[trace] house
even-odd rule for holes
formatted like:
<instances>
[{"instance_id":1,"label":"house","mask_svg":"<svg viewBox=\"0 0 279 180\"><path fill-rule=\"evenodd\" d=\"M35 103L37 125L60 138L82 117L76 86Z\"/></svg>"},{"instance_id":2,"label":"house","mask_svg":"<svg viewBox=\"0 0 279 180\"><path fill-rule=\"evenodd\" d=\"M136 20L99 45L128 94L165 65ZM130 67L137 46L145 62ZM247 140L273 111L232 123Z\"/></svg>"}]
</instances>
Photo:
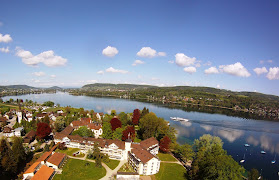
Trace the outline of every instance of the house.
<instances>
[{"instance_id":1,"label":"house","mask_svg":"<svg viewBox=\"0 0 279 180\"><path fill-rule=\"evenodd\" d=\"M57 113L60 114L64 113L63 110L57 110Z\"/></svg>"},{"instance_id":2,"label":"house","mask_svg":"<svg viewBox=\"0 0 279 180\"><path fill-rule=\"evenodd\" d=\"M52 168L55 169L59 169L63 163L66 158L66 155L62 153L57 153L55 152L46 162L46 164L47 166Z\"/></svg>"},{"instance_id":3,"label":"house","mask_svg":"<svg viewBox=\"0 0 279 180\"><path fill-rule=\"evenodd\" d=\"M23 176L23 180L27 179L31 179L40 167L41 166L40 162L36 162L34 163L24 172Z\"/></svg>"},{"instance_id":4,"label":"house","mask_svg":"<svg viewBox=\"0 0 279 180\"><path fill-rule=\"evenodd\" d=\"M55 173L54 169L51 168L46 166L47 165L42 165L42 166L35 174L31 179L32 180L51 180L53 177Z\"/></svg>"},{"instance_id":5,"label":"house","mask_svg":"<svg viewBox=\"0 0 279 180\"><path fill-rule=\"evenodd\" d=\"M95 139L96 138L100 138L98 137L101 136L103 132L102 127L102 125L98 123L92 123L87 126L90 130L91 128L91 130L94 134Z\"/></svg>"},{"instance_id":6,"label":"house","mask_svg":"<svg viewBox=\"0 0 279 180\"><path fill-rule=\"evenodd\" d=\"M140 180L140 175L138 173L132 172L117 172L116 179L119 180Z\"/></svg>"},{"instance_id":7,"label":"house","mask_svg":"<svg viewBox=\"0 0 279 180\"><path fill-rule=\"evenodd\" d=\"M6 126L5 128L4 126L3 135L7 137L11 137L15 136L20 137L24 129L23 127L19 127L15 129L9 128L11 127Z\"/></svg>"},{"instance_id":8,"label":"house","mask_svg":"<svg viewBox=\"0 0 279 180\"><path fill-rule=\"evenodd\" d=\"M23 117L23 116L21 111L18 111L16 112L18 123L21 123L21 121Z\"/></svg>"},{"instance_id":9,"label":"house","mask_svg":"<svg viewBox=\"0 0 279 180\"><path fill-rule=\"evenodd\" d=\"M31 131L27 133L23 140L23 143L29 144L34 141L36 135L36 131L32 130Z\"/></svg>"},{"instance_id":10,"label":"house","mask_svg":"<svg viewBox=\"0 0 279 180\"><path fill-rule=\"evenodd\" d=\"M102 134L103 133L102 129L102 125L99 123L93 123L91 118L81 118L81 120L78 120L74 121L70 124L75 130L83 126L85 126L89 129L94 133L95 138L99 138Z\"/></svg>"}]
</instances>

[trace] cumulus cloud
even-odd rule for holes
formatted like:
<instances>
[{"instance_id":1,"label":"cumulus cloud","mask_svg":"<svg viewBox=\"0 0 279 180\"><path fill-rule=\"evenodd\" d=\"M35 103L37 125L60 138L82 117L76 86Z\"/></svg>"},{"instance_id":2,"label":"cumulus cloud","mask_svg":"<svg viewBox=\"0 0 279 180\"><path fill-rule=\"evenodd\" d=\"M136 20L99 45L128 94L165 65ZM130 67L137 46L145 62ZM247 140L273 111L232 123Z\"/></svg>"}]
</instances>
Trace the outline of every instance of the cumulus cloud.
<instances>
[{"instance_id":1,"label":"cumulus cloud","mask_svg":"<svg viewBox=\"0 0 279 180\"><path fill-rule=\"evenodd\" d=\"M192 74L196 72L196 68L191 66L192 67L185 67L183 70L188 73L191 74Z\"/></svg>"},{"instance_id":2,"label":"cumulus cloud","mask_svg":"<svg viewBox=\"0 0 279 180\"><path fill-rule=\"evenodd\" d=\"M207 69L203 72L206 74L218 74L219 72L217 68L215 67L211 67Z\"/></svg>"},{"instance_id":3,"label":"cumulus cloud","mask_svg":"<svg viewBox=\"0 0 279 180\"><path fill-rule=\"evenodd\" d=\"M32 73L32 74L39 77L44 76L45 76L45 73L43 72L36 72Z\"/></svg>"},{"instance_id":4,"label":"cumulus cloud","mask_svg":"<svg viewBox=\"0 0 279 180\"><path fill-rule=\"evenodd\" d=\"M99 81L95 80L88 80L85 82L90 83L97 83Z\"/></svg>"},{"instance_id":5,"label":"cumulus cloud","mask_svg":"<svg viewBox=\"0 0 279 180\"><path fill-rule=\"evenodd\" d=\"M164 52L158 52L157 54L157 51L149 47L143 47L138 53L137 51L137 56L147 58L152 58L158 56L166 56L166 53Z\"/></svg>"},{"instance_id":6,"label":"cumulus cloud","mask_svg":"<svg viewBox=\"0 0 279 180\"><path fill-rule=\"evenodd\" d=\"M116 69L112 67L109 68L108 69L107 67L106 72L115 73L119 73L124 74L128 73L128 71Z\"/></svg>"},{"instance_id":7,"label":"cumulus cloud","mask_svg":"<svg viewBox=\"0 0 279 180\"><path fill-rule=\"evenodd\" d=\"M262 75L260 74L267 73L268 72L266 68L267 67L264 67L260 68L256 68L252 70L258 75Z\"/></svg>"},{"instance_id":8,"label":"cumulus cloud","mask_svg":"<svg viewBox=\"0 0 279 180\"><path fill-rule=\"evenodd\" d=\"M0 43L3 42L4 43L8 43L12 41L12 39L10 35L8 34L4 35L0 33Z\"/></svg>"},{"instance_id":9,"label":"cumulus cloud","mask_svg":"<svg viewBox=\"0 0 279 180\"><path fill-rule=\"evenodd\" d=\"M266 77L270 80L275 80L279 79L279 67L272 67L274 68L269 68L269 71Z\"/></svg>"},{"instance_id":10,"label":"cumulus cloud","mask_svg":"<svg viewBox=\"0 0 279 180\"><path fill-rule=\"evenodd\" d=\"M272 64L270 63L273 63L273 60L265 60L267 61L263 60L260 60L260 64L268 63Z\"/></svg>"},{"instance_id":11,"label":"cumulus cloud","mask_svg":"<svg viewBox=\"0 0 279 180\"><path fill-rule=\"evenodd\" d=\"M5 47L1 48L0 47L0 51L4 53L9 53L9 47L3 48Z\"/></svg>"},{"instance_id":12,"label":"cumulus cloud","mask_svg":"<svg viewBox=\"0 0 279 180\"><path fill-rule=\"evenodd\" d=\"M104 50L103 48L102 54L105 56L109 57L113 57L118 54L119 50L118 52L117 48L109 46L107 46Z\"/></svg>"},{"instance_id":13,"label":"cumulus cloud","mask_svg":"<svg viewBox=\"0 0 279 180\"><path fill-rule=\"evenodd\" d=\"M131 65L134 66L141 64L144 64L146 62L139 60L135 60L133 64Z\"/></svg>"},{"instance_id":14,"label":"cumulus cloud","mask_svg":"<svg viewBox=\"0 0 279 180\"><path fill-rule=\"evenodd\" d=\"M100 70L102 71L98 71L97 74L99 74L103 75L104 73L104 71Z\"/></svg>"},{"instance_id":15,"label":"cumulus cloud","mask_svg":"<svg viewBox=\"0 0 279 180\"><path fill-rule=\"evenodd\" d=\"M24 50L20 48L16 48L16 56L20 57L21 58L23 63L31 66L35 66L39 64L40 63L42 63L49 67L63 66L67 63L67 59L64 58L60 56L55 55L54 53L55 52L51 50L49 51L45 51L37 55L34 55L29 51Z\"/></svg>"},{"instance_id":16,"label":"cumulus cloud","mask_svg":"<svg viewBox=\"0 0 279 180\"><path fill-rule=\"evenodd\" d=\"M236 62L238 63L227 65L221 65L219 66L219 70L222 72L224 72L231 75L242 77L247 77L251 76L251 75L245 67L239 62Z\"/></svg>"},{"instance_id":17,"label":"cumulus cloud","mask_svg":"<svg viewBox=\"0 0 279 180\"><path fill-rule=\"evenodd\" d=\"M176 64L180 66L189 66L194 64L196 60L196 59L195 57L191 58L182 53L177 53L175 56L176 60L175 61Z\"/></svg>"},{"instance_id":18,"label":"cumulus cloud","mask_svg":"<svg viewBox=\"0 0 279 180\"><path fill-rule=\"evenodd\" d=\"M51 78L56 78L56 75L50 75Z\"/></svg>"}]
</instances>

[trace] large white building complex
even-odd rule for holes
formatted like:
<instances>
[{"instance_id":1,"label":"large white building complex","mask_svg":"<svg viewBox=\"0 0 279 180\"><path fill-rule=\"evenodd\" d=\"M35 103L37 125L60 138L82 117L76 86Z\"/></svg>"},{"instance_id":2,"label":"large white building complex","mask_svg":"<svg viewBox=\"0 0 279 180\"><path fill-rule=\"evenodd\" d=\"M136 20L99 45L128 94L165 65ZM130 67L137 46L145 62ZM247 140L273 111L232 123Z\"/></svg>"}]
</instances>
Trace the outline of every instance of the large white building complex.
<instances>
[{"instance_id":1,"label":"large white building complex","mask_svg":"<svg viewBox=\"0 0 279 180\"><path fill-rule=\"evenodd\" d=\"M153 137L145 140L139 143L135 143L130 140L124 142L119 140L101 139L86 137L82 137L78 135L70 135L74 129L72 126L68 126L61 132L55 134L54 139L55 143L64 143L67 147L74 148L78 148L82 150L80 151L86 152L91 149L93 149L94 143L98 143L99 148L101 152L108 155L112 159L123 160L127 160L131 167L138 173L142 175L150 175L155 174L159 172L160 165L160 161L157 156L159 149L159 142Z\"/></svg>"}]
</instances>

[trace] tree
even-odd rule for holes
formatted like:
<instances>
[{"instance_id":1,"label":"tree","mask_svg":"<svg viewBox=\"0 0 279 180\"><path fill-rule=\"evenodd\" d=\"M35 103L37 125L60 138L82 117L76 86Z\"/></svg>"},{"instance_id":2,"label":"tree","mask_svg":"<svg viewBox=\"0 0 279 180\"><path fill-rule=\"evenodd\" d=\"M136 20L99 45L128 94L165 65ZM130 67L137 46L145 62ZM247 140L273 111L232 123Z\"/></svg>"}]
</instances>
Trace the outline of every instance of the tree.
<instances>
[{"instance_id":1,"label":"tree","mask_svg":"<svg viewBox=\"0 0 279 180\"><path fill-rule=\"evenodd\" d=\"M112 118L110 122L112 129L113 132L116 128L121 128L122 126L122 125L121 121L117 118Z\"/></svg>"},{"instance_id":2,"label":"tree","mask_svg":"<svg viewBox=\"0 0 279 180\"><path fill-rule=\"evenodd\" d=\"M65 121L63 117L59 116L56 118L55 124L54 122L55 131L60 132L65 128Z\"/></svg>"},{"instance_id":3,"label":"tree","mask_svg":"<svg viewBox=\"0 0 279 180\"><path fill-rule=\"evenodd\" d=\"M49 124L50 124L50 119L48 115L46 115L42 120L42 122Z\"/></svg>"},{"instance_id":4,"label":"tree","mask_svg":"<svg viewBox=\"0 0 279 180\"><path fill-rule=\"evenodd\" d=\"M149 114L149 109L145 107L144 107L141 113L141 117L140 118L144 117L146 114Z\"/></svg>"},{"instance_id":5,"label":"tree","mask_svg":"<svg viewBox=\"0 0 279 180\"><path fill-rule=\"evenodd\" d=\"M122 139L122 135L123 129L121 128L116 128L114 132L113 130L113 134L112 139L113 139L116 140L114 139L121 140Z\"/></svg>"},{"instance_id":6,"label":"tree","mask_svg":"<svg viewBox=\"0 0 279 180\"><path fill-rule=\"evenodd\" d=\"M216 145L222 147L223 147L223 143L221 139L220 138L216 136L212 136L209 134L204 134L204 135L199 138L199 139L194 141L194 146L198 152L199 150L204 148L205 152L207 150L209 150L213 147L212 146Z\"/></svg>"},{"instance_id":7,"label":"tree","mask_svg":"<svg viewBox=\"0 0 279 180\"><path fill-rule=\"evenodd\" d=\"M176 155L184 161L187 162L189 160L193 160L193 158L195 154L191 145L187 144L185 144L181 146L177 144L175 147L175 150L174 151Z\"/></svg>"},{"instance_id":8,"label":"tree","mask_svg":"<svg viewBox=\"0 0 279 180\"><path fill-rule=\"evenodd\" d=\"M14 174L16 172L17 168L17 167L13 153L10 147L10 146L6 140L7 139L2 138L0 146L0 150L1 156L0 155L1 165L1 169L3 169L5 174Z\"/></svg>"},{"instance_id":9,"label":"tree","mask_svg":"<svg viewBox=\"0 0 279 180\"><path fill-rule=\"evenodd\" d=\"M112 116L116 116L116 110L111 110L111 114Z\"/></svg>"},{"instance_id":10,"label":"tree","mask_svg":"<svg viewBox=\"0 0 279 180\"><path fill-rule=\"evenodd\" d=\"M132 121L134 125L138 125L139 123L140 115L141 117L140 110L139 109L135 109L133 112L133 116Z\"/></svg>"},{"instance_id":11,"label":"tree","mask_svg":"<svg viewBox=\"0 0 279 180\"><path fill-rule=\"evenodd\" d=\"M169 152L170 145L171 141L169 137L168 136L164 136L160 141L159 147L161 151L165 153Z\"/></svg>"},{"instance_id":12,"label":"tree","mask_svg":"<svg viewBox=\"0 0 279 180\"><path fill-rule=\"evenodd\" d=\"M101 163L101 157L102 159L101 155L100 150L98 146L98 143L94 143L93 154L93 159L95 159L96 167L101 167L102 166Z\"/></svg>"},{"instance_id":13,"label":"tree","mask_svg":"<svg viewBox=\"0 0 279 180\"><path fill-rule=\"evenodd\" d=\"M248 173L248 179L251 180L258 180L258 179L260 175L257 169L252 168Z\"/></svg>"},{"instance_id":14,"label":"tree","mask_svg":"<svg viewBox=\"0 0 279 180\"><path fill-rule=\"evenodd\" d=\"M94 133L89 129L85 126L83 126L73 132L72 135L78 135L82 137L94 137Z\"/></svg>"},{"instance_id":15,"label":"tree","mask_svg":"<svg viewBox=\"0 0 279 180\"><path fill-rule=\"evenodd\" d=\"M11 148L13 153L15 162L18 166L23 163L26 159L26 155L25 150L22 143L23 143L22 138L18 137L13 137L13 143L12 148Z\"/></svg>"},{"instance_id":16,"label":"tree","mask_svg":"<svg viewBox=\"0 0 279 180\"><path fill-rule=\"evenodd\" d=\"M120 112L118 116L120 121L121 121L122 125L122 126L126 126L128 122L128 116L125 112L121 112L121 114Z\"/></svg>"},{"instance_id":17,"label":"tree","mask_svg":"<svg viewBox=\"0 0 279 180\"><path fill-rule=\"evenodd\" d=\"M47 101L43 103L43 106L53 107L54 106L54 102L50 101Z\"/></svg>"},{"instance_id":18,"label":"tree","mask_svg":"<svg viewBox=\"0 0 279 180\"><path fill-rule=\"evenodd\" d=\"M112 139L112 128L110 123L106 122L104 122L102 128L103 131L102 136L104 139Z\"/></svg>"},{"instance_id":19,"label":"tree","mask_svg":"<svg viewBox=\"0 0 279 180\"><path fill-rule=\"evenodd\" d=\"M49 151L49 145L47 143L44 148L43 152L45 152Z\"/></svg>"},{"instance_id":20,"label":"tree","mask_svg":"<svg viewBox=\"0 0 279 180\"><path fill-rule=\"evenodd\" d=\"M44 139L45 138L51 133L51 129L49 125L46 123L41 122L43 123L38 123L37 125L37 129L36 134L40 139Z\"/></svg>"},{"instance_id":21,"label":"tree","mask_svg":"<svg viewBox=\"0 0 279 180\"><path fill-rule=\"evenodd\" d=\"M122 136L122 140L125 141L125 140L130 138L130 139L134 141L135 137L135 130L134 126L127 126L125 130L123 131Z\"/></svg>"}]
</instances>

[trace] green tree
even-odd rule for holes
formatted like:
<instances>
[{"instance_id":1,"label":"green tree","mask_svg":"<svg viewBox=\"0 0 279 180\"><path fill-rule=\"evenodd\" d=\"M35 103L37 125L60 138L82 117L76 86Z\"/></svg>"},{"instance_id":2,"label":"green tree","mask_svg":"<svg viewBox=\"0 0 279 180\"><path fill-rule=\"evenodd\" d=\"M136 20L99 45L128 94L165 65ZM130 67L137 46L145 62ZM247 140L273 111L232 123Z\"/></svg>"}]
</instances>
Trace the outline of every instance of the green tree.
<instances>
[{"instance_id":1,"label":"green tree","mask_svg":"<svg viewBox=\"0 0 279 180\"><path fill-rule=\"evenodd\" d=\"M102 132L102 137L105 139L112 139L112 133L111 124L109 122L105 122L102 127L103 133Z\"/></svg>"},{"instance_id":2,"label":"green tree","mask_svg":"<svg viewBox=\"0 0 279 180\"><path fill-rule=\"evenodd\" d=\"M121 128L116 128L115 131L113 131L112 139L116 140L114 139L122 140L122 135L123 129Z\"/></svg>"},{"instance_id":3,"label":"green tree","mask_svg":"<svg viewBox=\"0 0 279 180\"><path fill-rule=\"evenodd\" d=\"M13 137L13 143L12 147L11 147L15 162L16 166L17 164L17 168L18 168L25 162L26 158L27 154L26 156L25 150L22 143L23 143L23 142L22 138L18 137Z\"/></svg>"},{"instance_id":4,"label":"green tree","mask_svg":"<svg viewBox=\"0 0 279 180\"><path fill-rule=\"evenodd\" d=\"M46 152L50 150L49 148L50 148L48 144L46 144L44 148L43 152Z\"/></svg>"},{"instance_id":5,"label":"green tree","mask_svg":"<svg viewBox=\"0 0 279 180\"><path fill-rule=\"evenodd\" d=\"M223 143L221 139L220 138L216 136L211 136L210 134L206 134L202 136L199 139L194 141L194 146L198 152L201 149L206 148L203 150L209 150L213 147L212 146L216 145L222 147L223 147Z\"/></svg>"},{"instance_id":6,"label":"green tree","mask_svg":"<svg viewBox=\"0 0 279 180\"><path fill-rule=\"evenodd\" d=\"M116 116L116 110L111 110L111 114L112 116Z\"/></svg>"},{"instance_id":7,"label":"green tree","mask_svg":"<svg viewBox=\"0 0 279 180\"><path fill-rule=\"evenodd\" d=\"M119 115L119 120L121 121L122 125L122 126L126 126L128 122L128 117L126 113L124 112L123 112L119 113L118 117Z\"/></svg>"},{"instance_id":8,"label":"green tree","mask_svg":"<svg viewBox=\"0 0 279 180\"><path fill-rule=\"evenodd\" d=\"M58 116L56 119L55 123L54 124L55 129L57 132L61 132L65 127L65 121L63 117L62 116Z\"/></svg>"},{"instance_id":9,"label":"green tree","mask_svg":"<svg viewBox=\"0 0 279 180\"><path fill-rule=\"evenodd\" d=\"M49 124L50 124L50 119L48 115L46 115L42 120L42 122Z\"/></svg>"},{"instance_id":10,"label":"green tree","mask_svg":"<svg viewBox=\"0 0 279 180\"><path fill-rule=\"evenodd\" d=\"M54 106L54 102L50 101L47 101L43 103L43 106L53 107Z\"/></svg>"},{"instance_id":11,"label":"green tree","mask_svg":"<svg viewBox=\"0 0 279 180\"><path fill-rule=\"evenodd\" d=\"M183 161L187 162L189 160L193 160L193 158L195 154L191 145L187 144L181 145L181 146L177 144L175 147L175 151L174 149L175 154L179 156Z\"/></svg>"},{"instance_id":12,"label":"green tree","mask_svg":"<svg viewBox=\"0 0 279 180\"><path fill-rule=\"evenodd\" d=\"M6 139L3 138L1 141L0 148L1 155L0 157L1 163L1 167L4 171L5 174L14 174L17 170L17 165L15 161L14 155L10 147L10 146L6 140Z\"/></svg>"},{"instance_id":13,"label":"green tree","mask_svg":"<svg viewBox=\"0 0 279 180\"><path fill-rule=\"evenodd\" d=\"M79 135L83 137L94 137L94 133L89 129L85 126L83 126L73 132L72 134L75 135Z\"/></svg>"}]
</instances>

